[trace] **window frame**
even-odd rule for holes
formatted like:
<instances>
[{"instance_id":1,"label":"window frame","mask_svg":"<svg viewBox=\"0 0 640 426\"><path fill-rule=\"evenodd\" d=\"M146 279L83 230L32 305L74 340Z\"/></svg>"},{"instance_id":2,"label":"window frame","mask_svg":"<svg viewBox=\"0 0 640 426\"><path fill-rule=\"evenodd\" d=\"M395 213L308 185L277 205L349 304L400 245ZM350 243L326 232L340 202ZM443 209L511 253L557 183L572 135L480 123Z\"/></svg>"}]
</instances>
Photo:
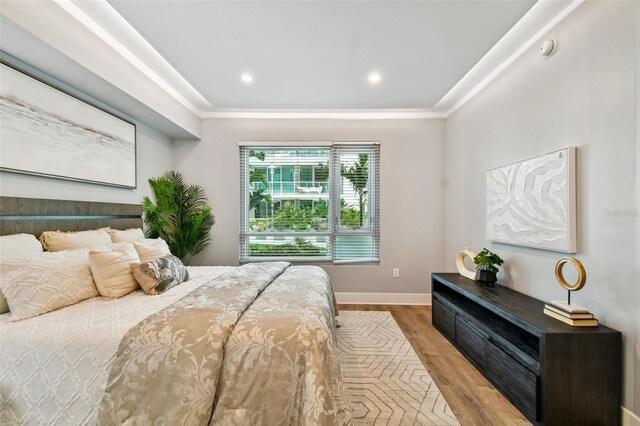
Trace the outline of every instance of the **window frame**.
<instances>
[{"instance_id":1,"label":"window frame","mask_svg":"<svg viewBox=\"0 0 640 426\"><path fill-rule=\"evenodd\" d=\"M352 264L357 263L380 264L380 224L379 220L380 176L380 141L350 142L287 142L239 141L241 202L240 207L239 242L239 263L246 263L260 261L283 261L313 263ZM275 231L252 231L249 226L250 206L249 155L250 151L261 149L288 149L328 149L328 170L327 231L299 232ZM369 169L367 187L374 187L375 197L367 196L367 208L369 225L365 228L351 229L342 226L340 205L342 177L340 172L342 164L334 158L336 150L340 156L340 148L357 149L358 146L373 149L376 156L373 169ZM250 243L251 237L282 237L286 238L307 237L320 237L327 239L327 256L249 256L247 247ZM371 236L374 244L370 258L336 259L336 239L341 236ZM312 179L315 180L315 167L312 167Z\"/></svg>"}]
</instances>

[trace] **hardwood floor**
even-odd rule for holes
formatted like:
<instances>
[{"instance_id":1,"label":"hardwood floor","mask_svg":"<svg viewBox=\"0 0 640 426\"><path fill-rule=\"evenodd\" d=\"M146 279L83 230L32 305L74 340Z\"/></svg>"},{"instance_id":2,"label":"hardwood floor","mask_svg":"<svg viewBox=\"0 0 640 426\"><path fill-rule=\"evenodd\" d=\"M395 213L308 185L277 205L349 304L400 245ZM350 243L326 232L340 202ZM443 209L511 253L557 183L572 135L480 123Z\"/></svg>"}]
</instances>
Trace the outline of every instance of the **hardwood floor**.
<instances>
[{"instance_id":1,"label":"hardwood floor","mask_svg":"<svg viewBox=\"0 0 640 426\"><path fill-rule=\"evenodd\" d=\"M341 310L371 311L380 310L390 312L409 341L462 425L488 425L495 426L502 425L509 426L530 424L464 357L431 325L431 306L377 305L344 305L338 305Z\"/></svg>"}]
</instances>

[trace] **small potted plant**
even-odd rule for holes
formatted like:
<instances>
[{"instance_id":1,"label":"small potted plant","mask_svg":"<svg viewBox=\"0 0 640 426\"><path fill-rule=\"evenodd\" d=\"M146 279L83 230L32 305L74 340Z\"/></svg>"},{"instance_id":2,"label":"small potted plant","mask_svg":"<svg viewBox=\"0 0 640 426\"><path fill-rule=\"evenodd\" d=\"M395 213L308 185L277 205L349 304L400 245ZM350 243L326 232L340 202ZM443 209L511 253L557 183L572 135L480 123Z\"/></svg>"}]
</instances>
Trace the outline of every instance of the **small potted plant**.
<instances>
[{"instance_id":1,"label":"small potted plant","mask_svg":"<svg viewBox=\"0 0 640 426\"><path fill-rule=\"evenodd\" d=\"M501 266L504 262L498 255L485 248L473 258L476 268L478 281L489 286L493 286L497 279L498 266Z\"/></svg>"}]
</instances>

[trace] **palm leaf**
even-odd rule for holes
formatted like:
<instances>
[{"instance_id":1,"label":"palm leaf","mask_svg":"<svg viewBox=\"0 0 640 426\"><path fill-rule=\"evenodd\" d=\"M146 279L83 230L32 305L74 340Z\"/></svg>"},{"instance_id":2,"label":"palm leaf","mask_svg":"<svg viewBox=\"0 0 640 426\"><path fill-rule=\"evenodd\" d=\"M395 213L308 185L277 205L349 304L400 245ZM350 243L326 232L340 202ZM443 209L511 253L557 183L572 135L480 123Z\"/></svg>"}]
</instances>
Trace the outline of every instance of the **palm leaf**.
<instances>
[{"instance_id":1,"label":"palm leaf","mask_svg":"<svg viewBox=\"0 0 640 426\"><path fill-rule=\"evenodd\" d=\"M366 204L368 177L368 154L359 154L358 158L358 162L349 167L341 164L341 176L347 179L351 184L354 190L357 194L359 198L359 225L363 227L364 221L364 212Z\"/></svg>"},{"instance_id":2,"label":"palm leaf","mask_svg":"<svg viewBox=\"0 0 640 426\"><path fill-rule=\"evenodd\" d=\"M149 197L144 197L143 202L144 220L147 227L146 236L152 238L161 237L166 241L172 253L184 261L189 256L193 256L199 253L208 246L210 239L210 232L215 219L203 188L197 185L189 185L185 183L183 177L179 172L170 171L158 178L148 180L155 198L155 205Z\"/></svg>"}]
</instances>

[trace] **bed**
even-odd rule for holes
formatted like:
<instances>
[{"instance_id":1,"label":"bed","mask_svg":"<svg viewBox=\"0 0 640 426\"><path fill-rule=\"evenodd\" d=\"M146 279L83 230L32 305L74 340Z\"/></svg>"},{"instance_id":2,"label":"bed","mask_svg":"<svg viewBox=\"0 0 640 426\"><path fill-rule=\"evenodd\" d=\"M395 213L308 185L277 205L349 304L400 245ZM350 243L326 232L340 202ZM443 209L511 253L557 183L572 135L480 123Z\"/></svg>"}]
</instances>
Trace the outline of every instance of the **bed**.
<instances>
[{"instance_id":1,"label":"bed","mask_svg":"<svg viewBox=\"0 0 640 426\"><path fill-rule=\"evenodd\" d=\"M293 266L285 262L269 262L236 267L188 267L190 280L154 297L139 290L113 301L95 297L34 318L11 322L9 314L0 315L0 393L1 423L6 424L241 424L245 425L350 424L352 416L335 350L335 314L333 292L327 275L322 269L311 266ZM45 229L83 230L107 226L123 228L121 220L127 220L127 227L140 225L140 212L131 206L8 198L2 197L0 214L0 232L4 234L22 232L37 234Z\"/></svg>"}]
</instances>

